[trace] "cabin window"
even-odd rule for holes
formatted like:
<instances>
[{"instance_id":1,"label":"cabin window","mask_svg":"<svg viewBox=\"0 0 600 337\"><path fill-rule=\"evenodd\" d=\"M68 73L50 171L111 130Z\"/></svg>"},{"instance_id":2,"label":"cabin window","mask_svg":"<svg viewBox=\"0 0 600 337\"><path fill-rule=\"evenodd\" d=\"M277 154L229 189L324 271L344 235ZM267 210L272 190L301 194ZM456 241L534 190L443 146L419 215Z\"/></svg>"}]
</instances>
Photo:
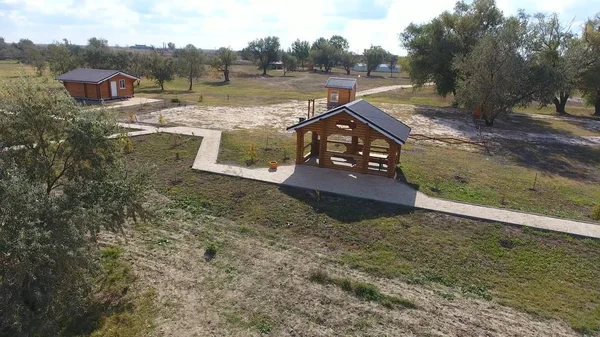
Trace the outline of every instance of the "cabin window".
<instances>
[{"instance_id":1,"label":"cabin window","mask_svg":"<svg viewBox=\"0 0 600 337\"><path fill-rule=\"evenodd\" d=\"M339 92L337 91L331 91L330 96L330 102L336 102L336 104L339 100Z\"/></svg>"},{"instance_id":2,"label":"cabin window","mask_svg":"<svg viewBox=\"0 0 600 337\"><path fill-rule=\"evenodd\" d=\"M125 85L125 81L124 79L120 79L119 82L120 89L124 89L126 88Z\"/></svg>"}]
</instances>

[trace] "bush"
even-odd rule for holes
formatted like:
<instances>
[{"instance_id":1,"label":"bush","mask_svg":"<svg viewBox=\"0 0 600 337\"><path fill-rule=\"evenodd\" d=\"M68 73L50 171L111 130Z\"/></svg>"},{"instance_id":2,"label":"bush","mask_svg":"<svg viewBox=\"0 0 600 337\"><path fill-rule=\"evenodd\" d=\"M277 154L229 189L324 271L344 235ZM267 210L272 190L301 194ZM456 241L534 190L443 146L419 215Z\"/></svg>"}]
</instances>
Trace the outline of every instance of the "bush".
<instances>
[{"instance_id":1,"label":"bush","mask_svg":"<svg viewBox=\"0 0 600 337\"><path fill-rule=\"evenodd\" d=\"M172 98L171 101L173 103L181 103L180 99L176 98Z\"/></svg>"},{"instance_id":2,"label":"bush","mask_svg":"<svg viewBox=\"0 0 600 337\"><path fill-rule=\"evenodd\" d=\"M600 220L600 203L598 204L597 204L595 208L592 210L591 217L594 220Z\"/></svg>"},{"instance_id":3,"label":"bush","mask_svg":"<svg viewBox=\"0 0 600 337\"><path fill-rule=\"evenodd\" d=\"M382 295L377 287L371 284L364 283L360 282L354 283L354 292L357 297L363 300L370 301L374 301L376 302L382 300L384 296Z\"/></svg>"},{"instance_id":4,"label":"bush","mask_svg":"<svg viewBox=\"0 0 600 337\"><path fill-rule=\"evenodd\" d=\"M327 274L327 273L321 270L317 270L312 272L309 278L309 279L314 282L322 284L327 284L331 282L331 280Z\"/></svg>"}]
</instances>

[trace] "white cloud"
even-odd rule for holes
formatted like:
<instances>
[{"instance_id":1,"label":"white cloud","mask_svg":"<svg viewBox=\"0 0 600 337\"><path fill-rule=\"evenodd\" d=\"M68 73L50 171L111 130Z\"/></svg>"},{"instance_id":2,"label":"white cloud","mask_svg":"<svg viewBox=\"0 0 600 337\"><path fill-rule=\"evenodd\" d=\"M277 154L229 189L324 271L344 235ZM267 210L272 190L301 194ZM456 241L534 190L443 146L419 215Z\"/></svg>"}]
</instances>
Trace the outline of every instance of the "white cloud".
<instances>
[{"instance_id":1,"label":"white cloud","mask_svg":"<svg viewBox=\"0 0 600 337\"><path fill-rule=\"evenodd\" d=\"M88 38L93 36L106 38L111 44L127 45L140 44L158 45L171 41L179 45L191 43L203 48L230 46L236 49L244 47L249 40L270 35L280 36L282 47L286 48L296 39L313 41L320 36L328 37L334 34L340 34L348 39L353 51L361 51L372 44L379 45L395 53L402 54L403 50L399 45L398 34L411 22L425 22L445 10L451 10L455 4L453 0L406 1L398 0L335 0L282 0L275 2L271 0L221 0L215 1L165 0L78 0L0 0L0 10L8 20L9 29L4 34L7 41L14 41L25 36L38 43L48 43L65 37L75 43L84 44ZM587 8L594 7L594 3L600 4L600 0L497 0L500 8L507 14L513 14L523 6L528 12L545 11L562 12L585 4ZM590 14L584 12L579 20Z\"/></svg>"}]
</instances>

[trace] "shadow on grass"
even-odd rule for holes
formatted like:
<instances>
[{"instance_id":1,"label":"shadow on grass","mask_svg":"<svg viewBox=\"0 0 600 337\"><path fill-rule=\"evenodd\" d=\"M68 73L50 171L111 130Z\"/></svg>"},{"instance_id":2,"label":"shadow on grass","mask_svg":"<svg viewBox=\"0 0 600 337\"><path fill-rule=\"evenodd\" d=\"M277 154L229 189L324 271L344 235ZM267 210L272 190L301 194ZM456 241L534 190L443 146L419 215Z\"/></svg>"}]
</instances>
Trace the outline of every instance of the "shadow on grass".
<instances>
[{"instance_id":1,"label":"shadow on grass","mask_svg":"<svg viewBox=\"0 0 600 337\"><path fill-rule=\"evenodd\" d=\"M561 176L574 179L600 182L600 176L598 173L598 166L600 166L600 147L559 144L550 144L544 145L532 144L522 141L513 141L505 140L492 151L497 155L505 156L515 161L520 165L538 170L542 172Z\"/></svg>"},{"instance_id":2,"label":"shadow on grass","mask_svg":"<svg viewBox=\"0 0 600 337\"><path fill-rule=\"evenodd\" d=\"M229 86L228 85L232 82L218 81L205 81L201 83L204 85L215 87Z\"/></svg>"},{"instance_id":3,"label":"shadow on grass","mask_svg":"<svg viewBox=\"0 0 600 337\"><path fill-rule=\"evenodd\" d=\"M194 91L188 91L187 89L179 90L160 90L160 88L146 88L144 89L137 89L136 91L137 93L148 94L161 94L170 95L187 94L194 93Z\"/></svg>"},{"instance_id":4,"label":"shadow on grass","mask_svg":"<svg viewBox=\"0 0 600 337\"><path fill-rule=\"evenodd\" d=\"M378 218L409 214L413 212L414 209L397 205L373 201L365 199L349 197L325 192L286 186L280 186L279 191L284 194L301 202L309 206L312 212L324 215L341 223L349 223Z\"/></svg>"}]
</instances>

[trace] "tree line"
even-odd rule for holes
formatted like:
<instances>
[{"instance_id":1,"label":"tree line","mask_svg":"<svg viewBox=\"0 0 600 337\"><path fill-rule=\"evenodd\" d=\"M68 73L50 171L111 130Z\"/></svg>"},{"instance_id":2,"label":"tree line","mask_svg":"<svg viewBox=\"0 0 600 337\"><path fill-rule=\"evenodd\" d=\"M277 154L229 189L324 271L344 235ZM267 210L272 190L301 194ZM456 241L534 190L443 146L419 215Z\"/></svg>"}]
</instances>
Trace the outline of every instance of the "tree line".
<instances>
[{"instance_id":1,"label":"tree line","mask_svg":"<svg viewBox=\"0 0 600 337\"><path fill-rule=\"evenodd\" d=\"M200 77L209 67L223 73L224 82L230 81L230 66L240 58L253 62L266 76L268 68L275 62L281 62L284 77L287 73L303 68L316 69L330 73L333 67L342 67L348 75L356 63L364 63L368 77L382 63L388 64L391 73L398 63L399 57L387 51L380 46L372 46L359 55L349 51L349 43L343 36L335 35L328 39L322 37L313 42L296 40L287 50L282 49L278 37L270 36L251 41L239 54L230 48L222 47L214 53L208 54L191 44L178 49L173 42L168 42L168 49L155 49L148 51L134 51L109 47L107 40L94 37L89 39L86 46L75 45L66 40L52 43L45 48L38 47L31 40L23 39L16 43L8 44L0 37L0 59L16 59L35 68L40 76L47 69L56 76L80 67L121 70L141 77L152 78L163 91L165 82L173 80L175 76L186 77L189 83L189 90L192 90L194 80Z\"/></svg>"},{"instance_id":2,"label":"tree line","mask_svg":"<svg viewBox=\"0 0 600 337\"><path fill-rule=\"evenodd\" d=\"M523 11L514 16L505 16L497 7L494 0L476 0L469 4L462 1L458 2L452 12L446 11L425 24L410 24L400 35L400 40L408 52L408 70L413 83L418 87L433 81L436 93L442 96L454 95L456 104L481 112L487 124L492 125L496 117L509 113L515 106L526 106L535 102L541 106L554 105L557 113L565 115L568 99L579 93L590 104L595 106L595 114L600 116L600 13L586 22L580 34L576 33L570 23L561 22L556 14L540 14L530 15Z\"/></svg>"}]
</instances>

